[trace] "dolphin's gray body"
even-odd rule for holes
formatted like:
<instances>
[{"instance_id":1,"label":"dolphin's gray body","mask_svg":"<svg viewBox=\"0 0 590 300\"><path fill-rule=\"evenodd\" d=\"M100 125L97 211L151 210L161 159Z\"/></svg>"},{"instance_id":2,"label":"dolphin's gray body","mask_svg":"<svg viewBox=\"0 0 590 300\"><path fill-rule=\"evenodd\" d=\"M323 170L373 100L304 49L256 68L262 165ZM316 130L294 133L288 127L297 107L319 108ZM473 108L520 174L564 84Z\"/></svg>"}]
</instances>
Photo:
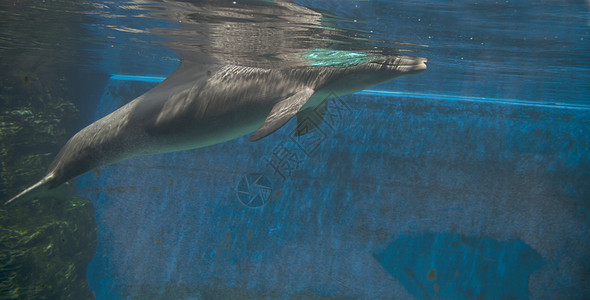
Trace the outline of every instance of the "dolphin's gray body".
<instances>
[{"instance_id":1,"label":"dolphin's gray body","mask_svg":"<svg viewBox=\"0 0 590 300\"><path fill-rule=\"evenodd\" d=\"M73 136L61 150L49 168L45 177L37 183L6 202L7 204L35 192L54 188L94 168L137 156L198 148L230 140L254 132L249 141L256 141L276 131L294 116L303 117L316 107L326 105L329 97L341 96L359 91L404 75L414 74L426 69L426 59L407 56L392 56L342 68L308 67L268 69L230 65L206 65L183 63L177 71L157 86L114 112L91 124Z\"/></svg>"}]
</instances>

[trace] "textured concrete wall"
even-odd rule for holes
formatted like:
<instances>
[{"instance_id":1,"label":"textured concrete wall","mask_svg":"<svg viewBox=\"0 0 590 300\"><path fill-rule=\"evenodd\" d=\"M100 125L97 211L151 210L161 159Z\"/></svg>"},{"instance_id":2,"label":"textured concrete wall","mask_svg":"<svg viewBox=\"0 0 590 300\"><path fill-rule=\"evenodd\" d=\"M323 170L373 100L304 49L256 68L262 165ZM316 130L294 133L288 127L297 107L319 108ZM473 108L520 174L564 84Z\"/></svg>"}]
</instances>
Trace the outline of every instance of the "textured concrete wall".
<instances>
[{"instance_id":1,"label":"textured concrete wall","mask_svg":"<svg viewBox=\"0 0 590 300\"><path fill-rule=\"evenodd\" d=\"M446 100L357 95L331 100L327 118L317 130L295 139L293 121L270 137L250 144L246 137L204 149L132 159L88 173L76 181L77 193L94 200L97 216L99 245L87 277L98 299L132 298L137 299L178 299L221 298L250 299L346 297L371 299L442 298L450 299L497 298L578 299L590 296L590 109L465 102ZM147 87L133 83L112 81L107 87L97 114L102 115Z\"/></svg>"}]
</instances>

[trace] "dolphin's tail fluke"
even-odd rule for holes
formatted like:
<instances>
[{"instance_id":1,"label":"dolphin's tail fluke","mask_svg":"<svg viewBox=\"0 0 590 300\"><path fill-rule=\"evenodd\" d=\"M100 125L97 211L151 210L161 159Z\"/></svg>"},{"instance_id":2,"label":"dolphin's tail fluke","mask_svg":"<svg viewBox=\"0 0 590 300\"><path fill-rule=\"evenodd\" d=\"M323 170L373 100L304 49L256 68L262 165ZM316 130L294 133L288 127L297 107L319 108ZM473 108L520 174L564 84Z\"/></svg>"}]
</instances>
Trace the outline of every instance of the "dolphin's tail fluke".
<instances>
[{"instance_id":1,"label":"dolphin's tail fluke","mask_svg":"<svg viewBox=\"0 0 590 300\"><path fill-rule=\"evenodd\" d=\"M4 203L5 206L10 204L19 199L32 197L33 196L39 192L44 191L49 189L49 185L54 179L54 174L55 173L51 172L38 182L24 190L20 193Z\"/></svg>"}]
</instances>

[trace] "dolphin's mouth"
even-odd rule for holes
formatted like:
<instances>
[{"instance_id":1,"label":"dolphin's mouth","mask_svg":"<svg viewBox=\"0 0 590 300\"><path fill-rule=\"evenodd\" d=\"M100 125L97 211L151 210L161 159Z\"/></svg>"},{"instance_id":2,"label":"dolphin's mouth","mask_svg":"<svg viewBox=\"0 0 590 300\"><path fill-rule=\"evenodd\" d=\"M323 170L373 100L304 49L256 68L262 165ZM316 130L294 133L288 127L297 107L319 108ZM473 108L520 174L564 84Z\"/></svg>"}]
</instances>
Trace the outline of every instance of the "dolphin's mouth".
<instances>
[{"instance_id":1,"label":"dolphin's mouth","mask_svg":"<svg viewBox=\"0 0 590 300\"><path fill-rule=\"evenodd\" d=\"M373 65L381 70L401 72L402 73L415 73L420 72L426 70L427 66L426 65L427 59L422 57L402 56L394 56L372 61L369 64Z\"/></svg>"}]
</instances>

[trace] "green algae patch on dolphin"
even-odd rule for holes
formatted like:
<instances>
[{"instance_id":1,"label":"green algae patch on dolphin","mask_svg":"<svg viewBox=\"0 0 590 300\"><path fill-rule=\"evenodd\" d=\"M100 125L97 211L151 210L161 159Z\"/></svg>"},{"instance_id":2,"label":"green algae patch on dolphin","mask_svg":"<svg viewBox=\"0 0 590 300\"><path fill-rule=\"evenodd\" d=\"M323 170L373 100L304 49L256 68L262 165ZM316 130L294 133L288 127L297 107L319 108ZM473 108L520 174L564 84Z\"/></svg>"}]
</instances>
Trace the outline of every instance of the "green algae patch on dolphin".
<instances>
[{"instance_id":1,"label":"green algae patch on dolphin","mask_svg":"<svg viewBox=\"0 0 590 300\"><path fill-rule=\"evenodd\" d=\"M354 66L376 59L382 58L382 56L372 55L359 52L343 50L317 49L316 48L300 56L309 61L310 65L315 66L327 67L342 68Z\"/></svg>"}]
</instances>

